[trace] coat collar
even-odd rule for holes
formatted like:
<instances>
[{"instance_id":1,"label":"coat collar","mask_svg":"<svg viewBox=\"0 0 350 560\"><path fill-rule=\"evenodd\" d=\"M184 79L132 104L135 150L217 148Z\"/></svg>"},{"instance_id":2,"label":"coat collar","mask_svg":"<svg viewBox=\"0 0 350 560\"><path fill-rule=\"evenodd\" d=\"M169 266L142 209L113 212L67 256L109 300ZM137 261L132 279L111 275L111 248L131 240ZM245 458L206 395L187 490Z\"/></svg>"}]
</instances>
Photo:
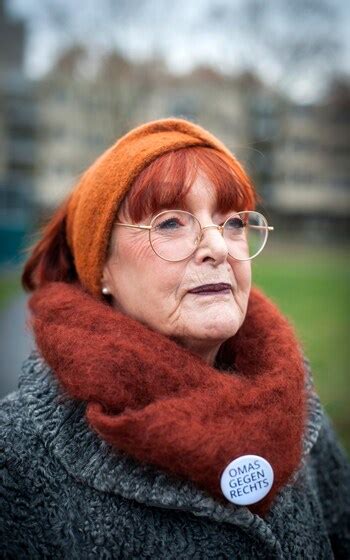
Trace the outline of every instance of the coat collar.
<instances>
[{"instance_id":1,"label":"coat collar","mask_svg":"<svg viewBox=\"0 0 350 560\"><path fill-rule=\"evenodd\" d=\"M73 400L62 389L52 371L41 356L38 350L34 349L23 364L19 382L20 396L31 420L35 431L41 438L49 452L56 456L69 474L80 483L88 485L102 492L111 492L146 505L186 511L218 521L231 523L246 529L254 529L265 534L265 541L269 539L271 548L279 546L268 525L269 516L264 520L245 507L232 504L223 505L198 488L190 481L180 480L149 465L139 463L122 452L118 452L91 430L84 416L86 403ZM318 436L322 423L323 409L315 389L309 363L305 358L305 381L307 389L307 419L304 431L302 460L293 481L277 494L273 508L280 508L290 491L290 485L296 481L306 464L307 458Z\"/></svg>"}]
</instances>

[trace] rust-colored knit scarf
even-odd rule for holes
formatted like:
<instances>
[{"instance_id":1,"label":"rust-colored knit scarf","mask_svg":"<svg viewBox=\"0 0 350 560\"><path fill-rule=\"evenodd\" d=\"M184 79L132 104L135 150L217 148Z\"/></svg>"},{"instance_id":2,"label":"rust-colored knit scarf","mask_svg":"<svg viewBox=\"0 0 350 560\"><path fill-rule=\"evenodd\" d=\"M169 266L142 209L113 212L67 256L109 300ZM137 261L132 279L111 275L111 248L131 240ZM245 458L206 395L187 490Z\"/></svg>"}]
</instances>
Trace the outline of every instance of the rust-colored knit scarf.
<instances>
[{"instance_id":1,"label":"rust-colored knit scarf","mask_svg":"<svg viewBox=\"0 0 350 560\"><path fill-rule=\"evenodd\" d=\"M274 305L258 290L252 289L246 319L237 334L223 345L220 351L220 360L235 369L230 372L219 371L163 335L152 330L91 296L78 285L52 281L36 291L30 298L31 323L39 350L66 390L74 398L87 401L86 416L91 428L112 445L140 461L152 464L174 475L188 479L223 503L228 503L220 488L221 473L231 460L246 454L261 455L272 465L275 477L272 488L264 499L248 507L255 513L265 514L276 494L299 466L306 412L303 359L292 328Z\"/></svg>"}]
</instances>

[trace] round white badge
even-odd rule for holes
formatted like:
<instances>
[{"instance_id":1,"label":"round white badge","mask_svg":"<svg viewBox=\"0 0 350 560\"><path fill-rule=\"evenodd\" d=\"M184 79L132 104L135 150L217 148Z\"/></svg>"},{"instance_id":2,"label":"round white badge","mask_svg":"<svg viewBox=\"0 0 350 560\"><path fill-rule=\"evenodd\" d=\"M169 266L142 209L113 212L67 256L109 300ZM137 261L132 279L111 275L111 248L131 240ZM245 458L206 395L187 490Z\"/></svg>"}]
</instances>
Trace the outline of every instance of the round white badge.
<instances>
[{"instance_id":1,"label":"round white badge","mask_svg":"<svg viewBox=\"0 0 350 560\"><path fill-rule=\"evenodd\" d=\"M231 502L238 505L247 505L255 503L261 500L267 495L271 488L273 483L274 477L273 469L268 461L262 457L257 455L244 455L230 462L222 473L220 482L222 491L225 497Z\"/></svg>"}]
</instances>

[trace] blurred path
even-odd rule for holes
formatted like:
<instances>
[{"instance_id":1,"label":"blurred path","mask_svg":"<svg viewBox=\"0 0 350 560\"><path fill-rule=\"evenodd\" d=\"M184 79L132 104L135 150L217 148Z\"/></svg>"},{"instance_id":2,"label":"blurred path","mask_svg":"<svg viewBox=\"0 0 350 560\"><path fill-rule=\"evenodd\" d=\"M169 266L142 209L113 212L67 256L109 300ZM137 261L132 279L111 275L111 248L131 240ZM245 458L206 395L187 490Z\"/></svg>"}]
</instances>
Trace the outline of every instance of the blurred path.
<instances>
[{"instance_id":1,"label":"blurred path","mask_svg":"<svg viewBox=\"0 0 350 560\"><path fill-rule=\"evenodd\" d=\"M25 330L25 322L27 314L26 307L27 294L19 294L0 313L0 398L17 389L18 378L23 360L27 358L34 344L30 333Z\"/></svg>"}]
</instances>

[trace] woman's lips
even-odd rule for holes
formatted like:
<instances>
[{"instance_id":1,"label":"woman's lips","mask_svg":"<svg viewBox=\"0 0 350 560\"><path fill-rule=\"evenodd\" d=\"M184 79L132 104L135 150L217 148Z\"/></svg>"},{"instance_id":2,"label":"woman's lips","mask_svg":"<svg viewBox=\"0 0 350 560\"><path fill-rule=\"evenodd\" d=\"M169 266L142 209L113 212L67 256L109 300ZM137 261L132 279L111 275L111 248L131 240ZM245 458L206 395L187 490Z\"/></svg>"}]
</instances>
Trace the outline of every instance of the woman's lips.
<instances>
[{"instance_id":1,"label":"woman's lips","mask_svg":"<svg viewBox=\"0 0 350 560\"><path fill-rule=\"evenodd\" d=\"M196 294L209 295L221 294L230 293L231 291L231 285L226 283L217 283L215 284L208 284L196 287L197 288L190 289L188 293Z\"/></svg>"}]
</instances>

